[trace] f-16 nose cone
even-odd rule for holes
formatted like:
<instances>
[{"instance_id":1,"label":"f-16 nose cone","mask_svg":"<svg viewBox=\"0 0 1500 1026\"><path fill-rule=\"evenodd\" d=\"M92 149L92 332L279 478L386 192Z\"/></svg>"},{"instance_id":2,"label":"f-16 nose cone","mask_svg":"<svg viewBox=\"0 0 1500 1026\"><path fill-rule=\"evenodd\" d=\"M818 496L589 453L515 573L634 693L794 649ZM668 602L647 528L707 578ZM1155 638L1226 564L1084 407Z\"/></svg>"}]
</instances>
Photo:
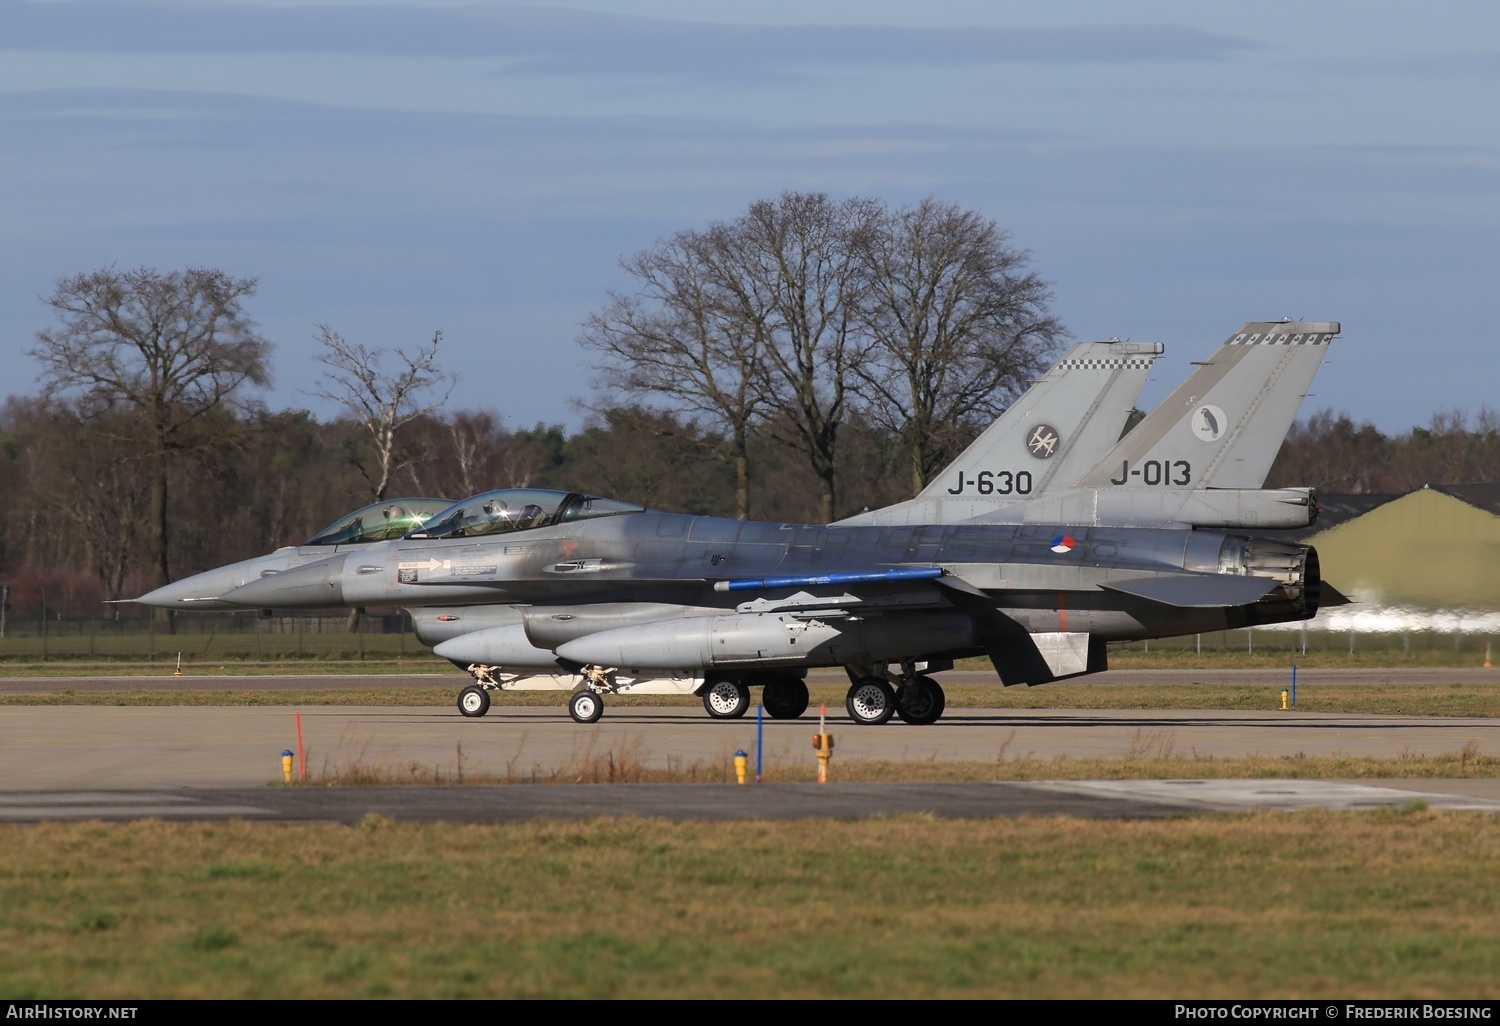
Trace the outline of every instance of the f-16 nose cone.
<instances>
[{"instance_id":1,"label":"f-16 nose cone","mask_svg":"<svg viewBox=\"0 0 1500 1026\"><path fill-rule=\"evenodd\" d=\"M336 607L344 604L342 572L347 555L337 555L316 562L251 581L224 594L222 600L235 606L261 608L307 608Z\"/></svg>"},{"instance_id":2,"label":"f-16 nose cone","mask_svg":"<svg viewBox=\"0 0 1500 1026\"><path fill-rule=\"evenodd\" d=\"M164 585L132 601L160 608L179 609L228 609L235 608L232 604L222 601L219 596L235 587L236 581L232 576L211 571Z\"/></svg>"}]
</instances>

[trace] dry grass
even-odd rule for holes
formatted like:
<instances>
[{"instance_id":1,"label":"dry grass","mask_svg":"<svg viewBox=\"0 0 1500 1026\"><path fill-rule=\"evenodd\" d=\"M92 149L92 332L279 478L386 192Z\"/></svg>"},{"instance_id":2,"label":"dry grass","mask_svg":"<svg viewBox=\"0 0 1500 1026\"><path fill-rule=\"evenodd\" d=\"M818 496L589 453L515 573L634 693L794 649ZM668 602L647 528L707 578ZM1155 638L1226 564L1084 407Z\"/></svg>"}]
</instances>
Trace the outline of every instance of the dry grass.
<instances>
[{"instance_id":1,"label":"dry grass","mask_svg":"<svg viewBox=\"0 0 1500 1026\"><path fill-rule=\"evenodd\" d=\"M357 826L213 824L51 824L0 830L0 989L8 998L477 997L1495 998L1500 992L1500 817L1409 809L1362 813L1263 814L1136 822L1052 818L956 821L917 816L865 821L680 823L644 820L476 825L409 825L369 816Z\"/></svg>"},{"instance_id":2,"label":"dry grass","mask_svg":"<svg viewBox=\"0 0 1500 1026\"><path fill-rule=\"evenodd\" d=\"M466 766L463 741L456 742L453 762L444 764L425 764L412 760L396 763L371 753L372 742L363 743L356 752L324 756L320 768L297 786L452 785L619 783L723 783L735 780L732 754L715 761L672 762L666 769L649 768L641 753L645 738L634 738L622 747L595 752L596 735L584 735L574 745L573 754L558 765L525 764L526 740L524 733L502 772L477 772Z\"/></svg>"},{"instance_id":3,"label":"dry grass","mask_svg":"<svg viewBox=\"0 0 1500 1026\"><path fill-rule=\"evenodd\" d=\"M1406 752L1393 759L1358 756L1254 756L1222 758L1179 752L1172 730L1137 729L1121 759L1063 757L1043 759L1012 750L1015 730L1000 741L994 761L950 761L933 758L911 761L832 759L829 778L836 782L966 782L1117 779L1500 779L1500 758L1481 754L1476 740L1468 740L1452 754L1429 756ZM552 765L527 764L524 735L501 772L476 771L466 765L462 741L456 744L453 762L442 764L392 761L373 756L368 741L357 750L327 756L302 786L611 783L724 783L736 780L733 754L727 750L716 759L671 762L665 767L649 765L641 754L643 739L637 738L620 747L597 751L592 734L579 740L569 758ZM793 760L771 756L763 767L766 782L813 782L817 767L811 758ZM753 780L753 754L748 767Z\"/></svg>"}]
</instances>

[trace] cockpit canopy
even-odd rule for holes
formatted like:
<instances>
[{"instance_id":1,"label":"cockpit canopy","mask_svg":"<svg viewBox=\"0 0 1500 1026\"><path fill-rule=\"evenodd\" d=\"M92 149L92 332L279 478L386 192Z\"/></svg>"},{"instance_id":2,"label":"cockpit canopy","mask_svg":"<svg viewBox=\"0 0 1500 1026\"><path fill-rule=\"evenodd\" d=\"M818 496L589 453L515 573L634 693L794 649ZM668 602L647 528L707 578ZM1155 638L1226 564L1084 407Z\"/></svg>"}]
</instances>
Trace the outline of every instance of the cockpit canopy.
<instances>
[{"instance_id":1,"label":"cockpit canopy","mask_svg":"<svg viewBox=\"0 0 1500 1026\"><path fill-rule=\"evenodd\" d=\"M371 504L345 515L321 531L305 544L311 546L367 543L401 537L422 525L434 515L452 505L452 499L423 497L393 499Z\"/></svg>"},{"instance_id":2,"label":"cockpit canopy","mask_svg":"<svg viewBox=\"0 0 1500 1026\"><path fill-rule=\"evenodd\" d=\"M585 519L644 511L645 507L617 500L577 493L543 489L514 488L485 492L456 503L434 516L423 526L411 532L408 537L419 539L471 537L522 531Z\"/></svg>"}]
</instances>

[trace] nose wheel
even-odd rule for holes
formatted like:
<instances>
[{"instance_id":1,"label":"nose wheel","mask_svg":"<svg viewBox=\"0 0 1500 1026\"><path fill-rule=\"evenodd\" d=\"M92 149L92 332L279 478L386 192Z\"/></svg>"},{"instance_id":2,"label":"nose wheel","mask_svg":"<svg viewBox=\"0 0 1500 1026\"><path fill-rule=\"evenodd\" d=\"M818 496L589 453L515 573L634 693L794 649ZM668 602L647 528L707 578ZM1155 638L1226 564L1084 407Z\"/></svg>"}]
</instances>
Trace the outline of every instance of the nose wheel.
<instances>
[{"instance_id":1,"label":"nose wheel","mask_svg":"<svg viewBox=\"0 0 1500 1026\"><path fill-rule=\"evenodd\" d=\"M568 710L571 718L580 723L592 723L599 720L604 710L604 704L601 696L590 690L584 689L573 693L568 702Z\"/></svg>"},{"instance_id":2,"label":"nose wheel","mask_svg":"<svg viewBox=\"0 0 1500 1026\"><path fill-rule=\"evenodd\" d=\"M488 693L485 689L477 685L468 685L460 693L457 700L457 706L461 714L466 717L480 717L485 715L489 710L491 703Z\"/></svg>"}]
</instances>

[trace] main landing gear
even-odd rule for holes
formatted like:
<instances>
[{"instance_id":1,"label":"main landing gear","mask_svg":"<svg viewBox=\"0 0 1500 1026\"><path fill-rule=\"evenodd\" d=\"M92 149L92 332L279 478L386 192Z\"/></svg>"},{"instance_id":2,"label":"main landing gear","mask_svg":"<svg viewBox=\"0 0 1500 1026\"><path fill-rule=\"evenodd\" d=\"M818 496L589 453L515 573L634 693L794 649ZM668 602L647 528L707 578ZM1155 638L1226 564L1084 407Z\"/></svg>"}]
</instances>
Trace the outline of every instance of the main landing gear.
<instances>
[{"instance_id":1,"label":"main landing gear","mask_svg":"<svg viewBox=\"0 0 1500 1026\"><path fill-rule=\"evenodd\" d=\"M905 672L898 680L896 689L884 677L864 676L854 681L846 695L846 711L855 724L874 725L886 723L895 716L911 725L927 725L936 722L945 710L946 700L943 690L936 680L929 676Z\"/></svg>"},{"instance_id":2,"label":"main landing gear","mask_svg":"<svg viewBox=\"0 0 1500 1026\"><path fill-rule=\"evenodd\" d=\"M926 725L936 722L945 710L946 700L944 691L938 682L930 676L921 675L912 677L898 692L896 713L904 722L914 725Z\"/></svg>"},{"instance_id":3,"label":"main landing gear","mask_svg":"<svg viewBox=\"0 0 1500 1026\"><path fill-rule=\"evenodd\" d=\"M770 718L786 720L800 718L809 706L809 693L805 682L798 677L787 675L766 682L762 691L762 704Z\"/></svg>"},{"instance_id":4,"label":"main landing gear","mask_svg":"<svg viewBox=\"0 0 1500 1026\"><path fill-rule=\"evenodd\" d=\"M705 709L711 717L718 719L730 719L742 717L750 706L750 695L748 687L737 679L719 679L710 682L702 693L702 699Z\"/></svg>"},{"instance_id":5,"label":"main landing gear","mask_svg":"<svg viewBox=\"0 0 1500 1026\"><path fill-rule=\"evenodd\" d=\"M778 674L774 676L752 678L751 683L763 682L762 703L766 713L773 719L797 719L808 709L809 697L807 686L801 678L790 674ZM749 687L744 679L726 677L711 679L701 693L704 706L710 716L717 719L732 719L744 716L753 704Z\"/></svg>"}]
</instances>

